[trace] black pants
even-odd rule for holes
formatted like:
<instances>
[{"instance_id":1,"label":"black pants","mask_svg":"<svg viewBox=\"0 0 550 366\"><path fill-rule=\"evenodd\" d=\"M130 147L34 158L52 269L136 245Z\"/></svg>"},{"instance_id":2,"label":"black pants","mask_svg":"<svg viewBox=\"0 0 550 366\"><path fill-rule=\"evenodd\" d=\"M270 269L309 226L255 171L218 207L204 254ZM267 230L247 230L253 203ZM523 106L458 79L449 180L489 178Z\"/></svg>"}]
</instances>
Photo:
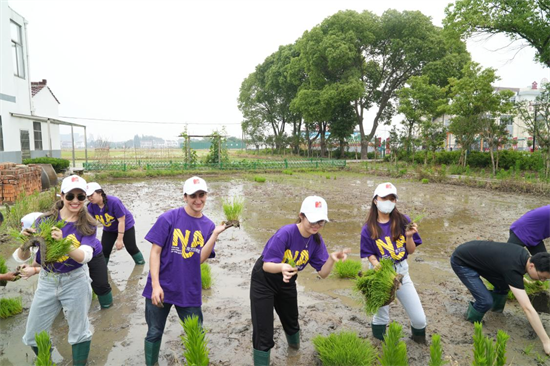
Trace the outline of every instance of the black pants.
<instances>
[{"instance_id":1,"label":"black pants","mask_svg":"<svg viewBox=\"0 0 550 366\"><path fill-rule=\"evenodd\" d=\"M253 348L262 351L269 351L274 345L273 337L274 333L274 324L273 307L278 314L284 330L289 335L294 335L300 330L298 322L298 308L296 282L297 275L291 278L288 284L283 281L282 273L273 274L263 271L263 259L261 256L257 261L252 271L250 293L253 333Z\"/></svg>"},{"instance_id":2,"label":"black pants","mask_svg":"<svg viewBox=\"0 0 550 366\"><path fill-rule=\"evenodd\" d=\"M94 292L99 296L107 294L111 291L111 287L108 281L107 265L104 256L102 252L100 254L94 257L88 263L89 273L92 280L91 286Z\"/></svg>"},{"instance_id":3,"label":"black pants","mask_svg":"<svg viewBox=\"0 0 550 366\"><path fill-rule=\"evenodd\" d=\"M510 235L510 236L507 243L511 243L523 246L527 248L531 255L534 255L538 253L542 253L547 252L544 242L544 241L539 242L536 246L526 246L515 234L512 230L509 231Z\"/></svg>"},{"instance_id":4,"label":"black pants","mask_svg":"<svg viewBox=\"0 0 550 366\"><path fill-rule=\"evenodd\" d=\"M118 232L103 231L101 242L103 249L103 253L106 258L110 257L113 247L116 241L118 236ZM124 245L129 254L133 256L134 255L140 252L139 248L137 247L135 235L135 226L125 231L123 238Z\"/></svg>"}]
</instances>

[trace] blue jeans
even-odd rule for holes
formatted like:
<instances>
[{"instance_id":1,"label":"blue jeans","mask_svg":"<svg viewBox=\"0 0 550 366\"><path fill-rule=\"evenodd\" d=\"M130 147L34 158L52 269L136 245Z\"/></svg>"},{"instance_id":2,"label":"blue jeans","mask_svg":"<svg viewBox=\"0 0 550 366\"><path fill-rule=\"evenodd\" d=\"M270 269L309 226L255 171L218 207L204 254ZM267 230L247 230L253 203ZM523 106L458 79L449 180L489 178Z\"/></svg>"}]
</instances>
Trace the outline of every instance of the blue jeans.
<instances>
[{"instance_id":1,"label":"blue jeans","mask_svg":"<svg viewBox=\"0 0 550 366\"><path fill-rule=\"evenodd\" d=\"M152 343L159 342L162 338L167 318L173 304L165 303L163 308L160 308L152 304L151 299L147 298L145 300L145 314L148 330L145 340ZM179 317L182 321L186 318L195 315L199 318L199 322L202 326L203 318L201 307L182 307L174 305L177 311Z\"/></svg>"},{"instance_id":2,"label":"blue jeans","mask_svg":"<svg viewBox=\"0 0 550 366\"><path fill-rule=\"evenodd\" d=\"M457 264L454 258L454 253L450 260L451 266L453 270L462 282L468 289L476 301L472 305L474 309L481 313L485 313L491 309L493 305L493 298L490 291L487 288L481 279L479 273L475 270L467 266ZM508 288L504 289L499 289L495 286L494 293L497 294L508 294Z\"/></svg>"}]
</instances>

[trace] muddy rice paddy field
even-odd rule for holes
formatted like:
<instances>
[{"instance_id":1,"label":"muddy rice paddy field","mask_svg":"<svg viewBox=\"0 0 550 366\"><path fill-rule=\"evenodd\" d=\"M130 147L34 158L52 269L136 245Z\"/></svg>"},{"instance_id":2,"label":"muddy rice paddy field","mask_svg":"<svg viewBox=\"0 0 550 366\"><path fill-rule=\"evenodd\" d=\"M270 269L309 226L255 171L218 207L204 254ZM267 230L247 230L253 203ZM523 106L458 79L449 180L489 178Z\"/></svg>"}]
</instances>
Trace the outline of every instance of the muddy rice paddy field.
<instances>
[{"instance_id":1,"label":"muddy rice paddy field","mask_svg":"<svg viewBox=\"0 0 550 366\"><path fill-rule=\"evenodd\" d=\"M266 183L256 183L251 175L229 176L204 176L212 189L204 213L218 224L223 220L221 199L239 195L246 199L241 229L229 229L221 234L216 246L217 258L209 260L214 278L213 289L203 291L204 324L208 332L211 365L252 365L251 326L249 300L250 273L268 238L281 226L295 221L301 202L306 196L316 194L325 198L328 204L330 221L321 232L330 251L346 247L352 248L351 259L359 259L360 230L367 215L374 187L388 178L346 172L330 173L295 173L291 175L265 175ZM441 335L444 356L451 365L471 365L473 326L462 318L471 296L449 267L449 258L455 247L464 242L476 239L507 241L509 224L529 210L549 203L547 199L527 195L503 193L454 185L426 184L402 180L391 180L398 188L400 211L411 216L423 212L427 214L418 227L424 242L409 259L411 276L417 288L428 319L427 336L437 333ZM279 321L275 320L275 346L271 353L272 365L320 365L310 339L319 334L326 335L344 330L354 331L380 348L380 343L371 337L370 322L352 289L352 282L331 276L324 280L318 279L314 270L308 266L298 277L299 304L302 348L298 351L289 350ZM144 365L143 340L147 330L144 314L144 299L141 295L148 273L148 266L135 266L130 256L124 251L112 254L109 269L115 304L109 309L101 310L98 301L94 300L89 314L94 333L89 360L89 365ZM135 216L138 245L148 260L151 244L142 239L158 216L165 211L182 205L182 182L187 177L178 179L166 178L150 180L101 182L106 192L119 197ZM503 314L488 313L485 318L484 333L494 338L499 328L507 331L510 336L507 356L509 365L537 365L543 354L542 346L517 303L509 301ZM33 364L34 356L30 348L23 345L21 340L37 280L36 276L0 288L0 296L22 295L25 309L22 314L0 321L0 366ZM160 353L159 365L184 365L180 337L182 330L176 312L172 311L169 317ZM425 366L429 360L429 345L418 345L411 340L408 318L399 302L393 302L390 313L392 319L403 325L410 366ZM67 341L67 324L60 313L51 332L55 346L54 361L59 365L71 365L71 349ZM550 314L541 313L544 325L550 331ZM9 258L13 249L3 245L0 254ZM7 264L13 269L16 265L11 258Z\"/></svg>"}]
</instances>

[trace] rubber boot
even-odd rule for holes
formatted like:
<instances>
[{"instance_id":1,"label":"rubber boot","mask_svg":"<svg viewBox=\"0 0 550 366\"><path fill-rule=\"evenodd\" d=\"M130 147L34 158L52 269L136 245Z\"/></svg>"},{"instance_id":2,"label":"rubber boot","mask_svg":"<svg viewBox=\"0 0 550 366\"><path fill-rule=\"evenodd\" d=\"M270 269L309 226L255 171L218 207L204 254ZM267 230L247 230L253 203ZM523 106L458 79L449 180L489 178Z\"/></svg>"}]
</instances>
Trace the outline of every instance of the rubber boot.
<instances>
[{"instance_id":1,"label":"rubber boot","mask_svg":"<svg viewBox=\"0 0 550 366\"><path fill-rule=\"evenodd\" d=\"M106 294L102 295L98 295L98 299L101 306L101 308L110 308L113 302L112 291L110 291Z\"/></svg>"},{"instance_id":2,"label":"rubber boot","mask_svg":"<svg viewBox=\"0 0 550 366\"><path fill-rule=\"evenodd\" d=\"M480 312L475 309L472 302L470 302L468 308L466 315L466 320L467 320L473 323L476 322L481 322L485 314L485 313Z\"/></svg>"},{"instance_id":3,"label":"rubber boot","mask_svg":"<svg viewBox=\"0 0 550 366\"><path fill-rule=\"evenodd\" d=\"M141 252L139 252L135 254L132 257L135 263L135 264L140 265L146 264L143 256Z\"/></svg>"},{"instance_id":4,"label":"rubber boot","mask_svg":"<svg viewBox=\"0 0 550 366\"><path fill-rule=\"evenodd\" d=\"M254 366L269 366L270 362L270 351L262 351L254 349L253 352L253 358Z\"/></svg>"},{"instance_id":5,"label":"rubber boot","mask_svg":"<svg viewBox=\"0 0 550 366\"><path fill-rule=\"evenodd\" d=\"M502 313L504 309L505 305L507 301L508 294L497 294L492 291L491 290L491 294L493 299L493 305L491 309L491 311L499 313Z\"/></svg>"},{"instance_id":6,"label":"rubber boot","mask_svg":"<svg viewBox=\"0 0 550 366\"><path fill-rule=\"evenodd\" d=\"M413 341L420 344L426 344L426 335L425 331L426 329L427 328L417 329L411 326L412 336Z\"/></svg>"},{"instance_id":7,"label":"rubber boot","mask_svg":"<svg viewBox=\"0 0 550 366\"><path fill-rule=\"evenodd\" d=\"M109 262L109 257L107 256L103 256L105 257L105 262L107 266Z\"/></svg>"},{"instance_id":8,"label":"rubber boot","mask_svg":"<svg viewBox=\"0 0 550 366\"><path fill-rule=\"evenodd\" d=\"M85 341L87 342L83 342L72 345L73 366L85 366L87 363L87 361L90 349L91 341Z\"/></svg>"},{"instance_id":9,"label":"rubber boot","mask_svg":"<svg viewBox=\"0 0 550 366\"><path fill-rule=\"evenodd\" d=\"M378 325L372 324L372 328L373 336L377 339L381 340L382 341L384 340L384 336L386 332L386 325Z\"/></svg>"},{"instance_id":10,"label":"rubber boot","mask_svg":"<svg viewBox=\"0 0 550 366\"><path fill-rule=\"evenodd\" d=\"M157 364L161 344L161 340L160 340L156 342L149 342L145 340L145 357L146 365L149 366L153 366Z\"/></svg>"},{"instance_id":11,"label":"rubber boot","mask_svg":"<svg viewBox=\"0 0 550 366\"><path fill-rule=\"evenodd\" d=\"M292 335L289 335L285 333L288 344L288 346L294 349L299 349L300 347L300 333L299 331Z\"/></svg>"}]
</instances>

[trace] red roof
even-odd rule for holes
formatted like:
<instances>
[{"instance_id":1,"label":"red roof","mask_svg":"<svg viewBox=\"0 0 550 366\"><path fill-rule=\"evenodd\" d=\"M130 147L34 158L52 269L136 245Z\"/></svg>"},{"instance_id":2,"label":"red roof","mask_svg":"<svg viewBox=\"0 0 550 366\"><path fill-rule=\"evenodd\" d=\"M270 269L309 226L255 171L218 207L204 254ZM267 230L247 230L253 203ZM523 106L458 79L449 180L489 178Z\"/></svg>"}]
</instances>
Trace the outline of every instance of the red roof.
<instances>
[{"instance_id":1,"label":"red roof","mask_svg":"<svg viewBox=\"0 0 550 366\"><path fill-rule=\"evenodd\" d=\"M33 97L45 87L48 89L56 101L60 104L59 100L56 97L51 90L47 85L47 81L46 79L42 79L42 81L38 82L31 82L32 95Z\"/></svg>"}]
</instances>

